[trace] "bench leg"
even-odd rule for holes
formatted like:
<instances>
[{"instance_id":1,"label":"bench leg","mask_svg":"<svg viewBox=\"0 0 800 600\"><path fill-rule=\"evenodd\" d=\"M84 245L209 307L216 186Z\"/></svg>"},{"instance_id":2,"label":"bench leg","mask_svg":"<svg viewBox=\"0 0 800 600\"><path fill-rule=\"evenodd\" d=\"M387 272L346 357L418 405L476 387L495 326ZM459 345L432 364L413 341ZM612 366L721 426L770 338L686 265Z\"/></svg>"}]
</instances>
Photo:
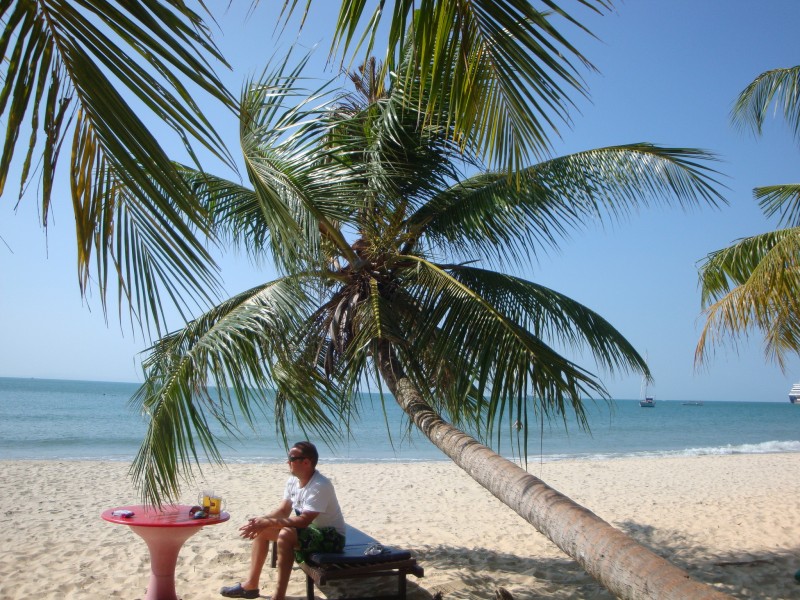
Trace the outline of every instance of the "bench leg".
<instances>
[{"instance_id":1,"label":"bench leg","mask_svg":"<svg viewBox=\"0 0 800 600\"><path fill-rule=\"evenodd\" d=\"M312 578L306 573L306 596L307 600L314 600L314 582Z\"/></svg>"},{"instance_id":2,"label":"bench leg","mask_svg":"<svg viewBox=\"0 0 800 600\"><path fill-rule=\"evenodd\" d=\"M407 577L405 572L399 573L398 590L398 597L403 600L407 599L406 598L406 589Z\"/></svg>"}]
</instances>

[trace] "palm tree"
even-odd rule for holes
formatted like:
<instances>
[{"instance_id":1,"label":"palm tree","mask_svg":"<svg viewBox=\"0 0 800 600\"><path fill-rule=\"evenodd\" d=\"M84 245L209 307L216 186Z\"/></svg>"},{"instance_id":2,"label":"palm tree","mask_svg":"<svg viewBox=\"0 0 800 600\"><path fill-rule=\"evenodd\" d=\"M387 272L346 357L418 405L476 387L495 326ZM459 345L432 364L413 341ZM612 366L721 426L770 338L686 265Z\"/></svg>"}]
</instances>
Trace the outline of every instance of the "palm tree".
<instances>
[{"instance_id":1,"label":"palm tree","mask_svg":"<svg viewBox=\"0 0 800 600\"><path fill-rule=\"evenodd\" d=\"M185 167L185 179L212 214L221 235L256 256L269 252L284 275L232 297L156 343L144 363L147 379L135 398L151 421L131 471L146 500L156 503L178 495L181 481L202 456L221 462L212 422L238 432L237 413L252 425L259 410L270 412L285 442L287 421L324 440L334 440L358 410L363 386L389 393L430 440L490 491L535 526L620 598L724 598L701 584L462 431L468 428L485 441L503 418L526 423L531 415L558 416L571 410L585 423L582 398L607 396L600 379L565 356L558 348L586 347L603 369L648 372L644 361L619 332L592 310L542 285L486 267L521 264L544 246L555 245L568 229L656 202L690 205L720 201L703 151L636 144L592 150L541 162L512 174L484 170L475 147L455 145L445 100L442 119L434 124L424 118L427 84L408 86L402 76L376 88L375 68L363 68L353 95L323 86L298 103L296 85L301 72L284 63L248 88L241 102L241 141L250 187Z\"/></svg>"},{"instance_id":2,"label":"palm tree","mask_svg":"<svg viewBox=\"0 0 800 600\"><path fill-rule=\"evenodd\" d=\"M788 358L800 354L800 183L758 187L754 189L754 196L767 217L779 216L779 229L739 240L729 247L710 253L699 265L702 300L706 320L696 351L696 361L702 364L709 348L721 340L740 336L752 330L759 330L765 339L765 355L785 370ZM792 129L796 139L800 140L800 66L773 70L760 74L740 95L733 110L733 120L736 125L750 128L759 135L770 104L783 108L784 117Z\"/></svg>"}]
</instances>

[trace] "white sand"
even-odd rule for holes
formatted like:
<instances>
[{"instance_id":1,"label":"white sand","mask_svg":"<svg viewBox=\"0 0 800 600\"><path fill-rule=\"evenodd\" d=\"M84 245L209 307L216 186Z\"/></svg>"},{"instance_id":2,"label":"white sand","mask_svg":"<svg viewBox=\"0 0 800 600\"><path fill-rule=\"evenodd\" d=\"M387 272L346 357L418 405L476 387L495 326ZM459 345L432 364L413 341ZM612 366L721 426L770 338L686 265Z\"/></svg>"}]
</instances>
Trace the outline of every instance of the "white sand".
<instances>
[{"instance_id":1,"label":"white sand","mask_svg":"<svg viewBox=\"0 0 800 600\"><path fill-rule=\"evenodd\" d=\"M689 458L536 463L529 468L535 475L700 579L736 597L762 600L800 598L800 585L792 577L800 567L800 453ZM569 599L612 598L550 542L451 463L324 465L319 469L333 479L347 520L387 543L411 548L426 571L424 579L409 578L409 598L422 600L442 591L445 599L493 598L496 587L503 586L519 600L546 598ZM143 598L149 575L148 555L143 541L126 527L100 520L101 510L138 501L125 464L100 462L19 461L1 463L0 497L5 513L0 542L0 599ZM218 588L245 577L250 545L236 534L245 517L272 509L281 495L287 472L282 465L237 465L222 469L207 469L180 500L192 505L198 489L210 487L225 496L231 521L199 531L183 548L176 571L178 595L184 600L219 598ZM304 598L304 575L295 569L288 592L292 598ZM274 575L267 565L261 594L269 594ZM316 597L347 594L347 588L326 589ZM383 593L394 586L387 580Z\"/></svg>"}]
</instances>

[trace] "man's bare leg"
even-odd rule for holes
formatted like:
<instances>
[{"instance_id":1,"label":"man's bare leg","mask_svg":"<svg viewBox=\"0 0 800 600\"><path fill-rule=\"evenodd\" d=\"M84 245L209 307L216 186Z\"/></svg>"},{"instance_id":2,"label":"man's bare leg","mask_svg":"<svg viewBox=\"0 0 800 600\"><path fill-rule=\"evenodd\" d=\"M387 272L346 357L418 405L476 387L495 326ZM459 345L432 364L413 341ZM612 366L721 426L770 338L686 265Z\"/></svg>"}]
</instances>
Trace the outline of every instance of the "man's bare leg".
<instances>
[{"instance_id":1,"label":"man's bare leg","mask_svg":"<svg viewBox=\"0 0 800 600\"><path fill-rule=\"evenodd\" d=\"M272 600L285 600L285 596L294 562L294 552L298 542L297 529L290 527L286 527L281 529L277 539L277 579L275 592L272 597Z\"/></svg>"},{"instance_id":2,"label":"man's bare leg","mask_svg":"<svg viewBox=\"0 0 800 600\"><path fill-rule=\"evenodd\" d=\"M270 542L278 539L279 530L272 528L266 528L258 536L253 539L251 549L251 553L250 568L247 580L242 583L242 587L247 590L258 589L261 575L265 561L268 555Z\"/></svg>"}]
</instances>

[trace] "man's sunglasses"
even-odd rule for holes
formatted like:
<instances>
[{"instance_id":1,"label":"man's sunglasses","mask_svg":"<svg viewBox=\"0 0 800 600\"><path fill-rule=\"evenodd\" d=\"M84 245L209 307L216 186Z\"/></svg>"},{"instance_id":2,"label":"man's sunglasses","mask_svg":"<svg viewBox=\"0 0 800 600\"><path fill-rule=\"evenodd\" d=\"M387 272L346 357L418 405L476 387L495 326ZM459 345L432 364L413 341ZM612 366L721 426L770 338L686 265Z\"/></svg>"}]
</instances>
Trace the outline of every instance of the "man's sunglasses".
<instances>
[{"instance_id":1,"label":"man's sunglasses","mask_svg":"<svg viewBox=\"0 0 800 600\"><path fill-rule=\"evenodd\" d=\"M289 461L287 462L293 462L307 458L308 457L302 456L288 456L287 460Z\"/></svg>"}]
</instances>

